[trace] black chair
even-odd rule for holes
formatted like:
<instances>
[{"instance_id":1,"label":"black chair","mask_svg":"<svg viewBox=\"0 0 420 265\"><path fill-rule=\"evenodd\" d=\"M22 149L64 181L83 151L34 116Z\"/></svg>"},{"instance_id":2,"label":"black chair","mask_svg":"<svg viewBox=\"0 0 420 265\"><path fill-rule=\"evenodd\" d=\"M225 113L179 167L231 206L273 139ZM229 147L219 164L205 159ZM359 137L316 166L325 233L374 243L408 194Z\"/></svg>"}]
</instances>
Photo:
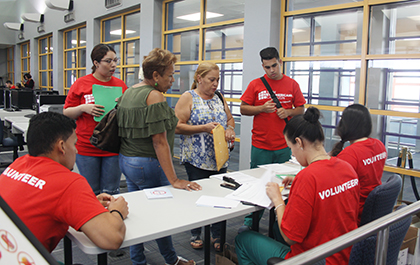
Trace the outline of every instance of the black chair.
<instances>
[{"instance_id":1,"label":"black chair","mask_svg":"<svg viewBox=\"0 0 420 265\"><path fill-rule=\"evenodd\" d=\"M394 174L384 183L376 187L371 191L366 200L364 206L361 218L360 226L361 226L388 214L392 212L394 206L402 186L402 181L400 175Z\"/></svg>"},{"instance_id":2,"label":"black chair","mask_svg":"<svg viewBox=\"0 0 420 265\"><path fill-rule=\"evenodd\" d=\"M397 264L399 252L405 236L408 230L411 223L411 215L391 226L389 232L388 245L386 265L395 265ZM361 241L353 245L350 256L349 265L364 264L375 264L375 257L376 247L377 235L372 235ZM405 207L405 205L401 205L397 210Z\"/></svg>"},{"instance_id":3,"label":"black chair","mask_svg":"<svg viewBox=\"0 0 420 265\"><path fill-rule=\"evenodd\" d=\"M2 120L0 118L0 153L6 151L13 151L13 160L17 159L18 157L18 142L16 138L17 137L8 137L4 138L4 125ZM2 162L4 161L0 162L0 167L6 167L12 163L14 161L8 162Z\"/></svg>"}]
</instances>

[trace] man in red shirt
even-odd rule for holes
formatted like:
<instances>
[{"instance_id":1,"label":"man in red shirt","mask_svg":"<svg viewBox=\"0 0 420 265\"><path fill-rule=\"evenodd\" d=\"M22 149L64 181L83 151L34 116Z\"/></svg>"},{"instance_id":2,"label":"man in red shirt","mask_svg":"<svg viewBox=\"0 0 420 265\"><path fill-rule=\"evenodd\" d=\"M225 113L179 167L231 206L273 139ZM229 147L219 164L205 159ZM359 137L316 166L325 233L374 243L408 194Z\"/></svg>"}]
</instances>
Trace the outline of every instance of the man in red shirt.
<instances>
[{"instance_id":1,"label":"man in red shirt","mask_svg":"<svg viewBox=\"0 0 420 265\"><path fill-rule=\"evenodd\" d=\"M105 249L118 249L122 243L125 235L125 227L124 220L128 214L128 208L127 203L123 197L114 198L113 196L103 193L96 197L85 178L75 172L71 172L75 162L77 150L75 146L77 139L75 132L76 125L73 120L61 114L53 112L43 112L31 118L27 134L28 154L15 160L0 176L0 195L50 253L65 235L69 226L86 234L89 239L99 247Z\"/></svg>"},{"instance_id":2,"label":"man in red shirt","mask_svg":"<svg viewBox=\"0 0 420 265\"><path fill-rule=\"evenodd\" d=\"M6 83L6 88L11 89L15 89L16 88L10 80L7 80Z\"/></svg>"},{"instance_id":3,"label":"man in red shirt","mask_svg":"<svg viewBox=\"0 0 420 265\"><path fill-rule=\"evenodd\" d=\"M294 116L304 113L304 105L306 102L297 82L289 77L283 74L280 69L282 64L277 49L273 47L268 47L260 51L260 56L265 73L264 77L283 107L277 108L262 80L258 78L251 81L241 98L241 103L240 110L242 115L254 116L252 134L251 163L251 168L255 168L259 165L275 163L283 163L289 160L291 156L290 148L287 145L283 133L286 123L285 119L289 119ZM244 226L239 230L246 229L252 226L252 221L251 214L245 218Z\"/></svg>"}]
</instances>

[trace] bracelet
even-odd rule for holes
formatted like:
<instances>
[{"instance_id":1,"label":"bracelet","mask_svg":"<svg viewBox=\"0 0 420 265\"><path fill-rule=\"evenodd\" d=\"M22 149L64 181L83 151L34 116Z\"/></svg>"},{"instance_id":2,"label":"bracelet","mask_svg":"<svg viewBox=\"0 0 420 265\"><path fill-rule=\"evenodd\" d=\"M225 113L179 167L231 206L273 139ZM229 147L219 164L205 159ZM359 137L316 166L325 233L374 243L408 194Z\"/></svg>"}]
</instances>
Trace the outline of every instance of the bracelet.
<instances>
[{"instance_id":1,"label":"bracelet","mask_svg":"<svg viewBox=\"0 0 420 265\"><path fill-rule=\"evenodd\" d=\"M228 125L227 128L230 129L234 130L235 129L232 125Z\"/></svg>"},{"instance_id":2,"label":"bracelet","mask_svg":"<svg viewBox=\"0 0 420 265\"><path fill-rule=\"evenodd\" d=\"M280 206L284 206L286 204L279 204L279 205L275 207L274 211L276 212L276 211Z\"/></svg>"},{"instance_id":3,"label":"bracelet","mask_svg":"<svg viewBox=\"0 0 420 265\"><path fill-rule=\"evenodd\" d=\"M123 221L124 221L124 219L122 214L119 210L115 209L113 210L111 210L110 213L117 212L120 216Z\"/></svg>"}]
</instances>

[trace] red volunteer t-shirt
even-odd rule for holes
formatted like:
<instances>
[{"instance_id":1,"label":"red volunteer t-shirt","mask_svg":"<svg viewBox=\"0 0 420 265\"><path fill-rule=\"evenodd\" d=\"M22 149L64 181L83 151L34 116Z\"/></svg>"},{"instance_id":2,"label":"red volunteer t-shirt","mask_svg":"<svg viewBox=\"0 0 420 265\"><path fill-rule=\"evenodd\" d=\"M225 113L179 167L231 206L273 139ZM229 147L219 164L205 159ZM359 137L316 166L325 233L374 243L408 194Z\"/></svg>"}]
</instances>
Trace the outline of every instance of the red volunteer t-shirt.
<instances>
[{"instance_id":1,"label":"red volunteer t-shirt","mask_svg":"<svg viewBox=\"0 0 420 265\"><path fill-rule=\"evenodd\" d=\"M252 134L252 145L255 147L266 150L279 150L287 147L284 137L283 132L285 125L285 121L279 118L275 112L271 113L261 113L254 116ZM263 75L281 103L282 107L286 109L303 106L306 102L297 82L284 74L281 80L270 79L267 75ZM252 81L248 86L241 98L241 100L249 105L256 106L262 105L271 99L270 95L268 91L261 80L259 78Z\"/></svg>"},{"instance_id":2,"label":"red volunteer t-shirt","mask_svg":"<svg viewBox=\"0 0 420 265\"><path fill-rule=\"evenodd\" d=\"M285 235L290 239L298 243L291 245L291 251L286 255L286 259L290 258L315 247L329 241L350 231L357 228L357 224L359 193L359 188L357 175L351 165L342 160L333 157L328 160L321 160L313 163L298 173L294 180L290 191L289 198L281 223L281 228ZM326 264L348 264L351 248L351 246L331 256L326 259Z\"/></svg>"},{"instance_id":3,"label":"red volunteer t-shirt","mask_svg":"<svg viewBox=\"0 0 420 265\"><path fill-rule=\"evenodd\" d=\"M122 87L123 94L127 88L127 87L123 81L117 78L112 76L110 81L106 82L99 81L91 74L90 74L76 80L74 84L72 85L66 98L64 108L75 107L84 104L93 104L95 103L92 91L92 85L96 84L106 86ZM89 140L93 133L93 131L98 122L95 121L93 116L86 113L84 113L77 118L76 123L77 125L76 132L78 139L76 145L79 154L86 156L114 156L119 154L107 152L100 149L92 145Z\"/></svg>"},{"instance_id":4,"label":"red volunteer t-shirt","mask_svg":"<svg viewBox=\"0 0 420 265\"><path fill-rule=\"evenodd\" d=\"M368 195L376 186L381 185L381 180L385 163L386 162L387 154L386 149L383 143L377 139L369 138L367 140L354 143L342 150L337 157L349 163L353 167L357 174L359 179L360 191L359 211L358 224L360 224L364 204Z\"/></svg>"},{"instance_id":5,"label":"red volunteer t-shirt","mask_svg":"<svg viewBox=\"0 0 420 265\"><path fill-rule=\"evenodd\" d=\"M71 171L60 164L47 157L34 157L26 155L19 158L6 169L0 176L0 195L44 246L51 252L65 235L69 226L73 227L75 230L79 230L87 221L100 214L108 211L99 202L85 178L78 174Z\"/></svg>"}]
</instances>

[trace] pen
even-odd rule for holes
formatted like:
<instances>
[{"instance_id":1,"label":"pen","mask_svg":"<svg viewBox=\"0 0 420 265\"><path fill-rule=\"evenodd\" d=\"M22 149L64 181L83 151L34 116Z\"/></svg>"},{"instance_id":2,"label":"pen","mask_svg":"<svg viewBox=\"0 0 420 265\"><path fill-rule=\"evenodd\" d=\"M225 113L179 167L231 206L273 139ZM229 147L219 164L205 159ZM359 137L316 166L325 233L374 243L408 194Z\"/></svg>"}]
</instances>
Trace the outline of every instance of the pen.
<instances>
[{"instance_id":1,"label":"pen","mask_svg":"<svg viewBox=\"0 0 420 265\"><path fill-rule=\"evenodd\" d=\"M231 209L231 207L219 206L212 206L215 208L220 208L227 209Z\"/></svg>"}]
</instances>

